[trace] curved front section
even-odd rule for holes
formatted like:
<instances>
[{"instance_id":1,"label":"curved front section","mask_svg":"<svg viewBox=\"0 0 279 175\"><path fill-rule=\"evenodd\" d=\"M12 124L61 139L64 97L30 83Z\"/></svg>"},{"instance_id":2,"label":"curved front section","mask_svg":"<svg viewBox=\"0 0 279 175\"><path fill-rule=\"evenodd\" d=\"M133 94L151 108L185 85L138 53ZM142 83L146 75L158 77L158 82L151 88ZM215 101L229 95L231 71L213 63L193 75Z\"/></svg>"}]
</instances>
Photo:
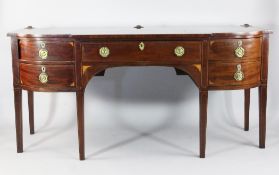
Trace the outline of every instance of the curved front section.
<instances>
[{"instance_id":1,"label":"curved front section","mask_svg":"<svg viewBox=\"0 0 279 175\"><path fill-rule=\"evenodd\" d=\"M230 38L212 39L209 41L208 54L208 88L212 90L224 90L245 89L255 87L260 85L261 81L262 40L262 37L257 37L253 38L242 38L238 39Z\"/></svg>"},{"instance_id":2,"label":"curved front section","mask_svg":"<svg viewBox=\"0 0 279 175\"><path fill-rule=\"evenodd\" d=\"M76 91L76 76L77 78L75 67L74 42L68 39L46 38L33 38L25 39L19 39L19 74L20 84L24 90L39 91Z\"/></svg>"},{"instance_id":3,"label":"curved front section","mask_svg":"<svg viewBox=\"0 0 279 175\"><path fill-rule=\"evenodd\" d=\"M20 74L21 84L23 88L27 90L40 91L68 91L75 90L76 83L75 82L75 75L74 66L72 65L47 65L43 64L37 65L21 63L20 66Z\"/></svg>"},{"instance_id":4,"label":"curved front section","mask_svg":"<svg viewBox=\"0 0 279 175\"><path fill-rule=\"evenodd\" d=\"M234 62L230 63L222 63L224 62L216 63L209 63L209 70L208 85L210 89L238 89L249 88L254 87L259 85L261 81L260 76L260 64L257 60L257 62L250 62L238 63ZM240 70L238 67L241 66Z\"/></svg>"}]
</instances>

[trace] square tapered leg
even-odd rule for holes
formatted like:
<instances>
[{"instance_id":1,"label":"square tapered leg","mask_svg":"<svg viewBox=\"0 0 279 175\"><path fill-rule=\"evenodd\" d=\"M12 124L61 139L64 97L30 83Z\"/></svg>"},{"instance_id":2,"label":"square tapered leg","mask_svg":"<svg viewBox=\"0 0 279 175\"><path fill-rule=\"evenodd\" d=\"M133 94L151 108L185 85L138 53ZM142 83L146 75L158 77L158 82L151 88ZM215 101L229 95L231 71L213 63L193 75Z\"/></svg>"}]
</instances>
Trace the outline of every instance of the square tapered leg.
<instances>
[{"instance_id":1,"label":"square tapered leg","mask_svg":"<svg viewBox=\"0 0 279 175\"><path fill-rule=\"evenodd\" d=\"M266 132L266 113L267 95L267 86L265 85L261 85L259 88L259 147L261 148L265 148Z\"/></svg>"},{"instance_id":2,"label":"square tapered leg","mask_svg":"<svg viewBox=\"0 0 279 175\"><path fill-rule=\"evenodd\" d=\"M17 151L18 153L22 153L23 151L23 135L22 118L22 89L18 88L19 89L14 89L14 97L15 115L16 133Z\"/></svg>"},{"instance_id":3,"label":"square tapered leg","mask_svg":"<svg viewBox=\"0 0 279 175\"><path fill-rule=\"evenodd\" d=\"M78 128L78 132L79 148L79 152L80 160L85 160L85 155L84 132L84 90L81 90L76 92L77 111L77 116Z\"/></svg>"},{"instance_id":4,"label":"square tapered leg","mask_svg":"<svg viewBox=\"0 0 279 175\"><path fill-rule=\"evenodd\" d=\"M250 89L245 89L244 92L244 99L245 97L244 102L244 130L247 131L249 130L249 117L250 101Z\"/></svg>"},{"instance_id":5,"label":"square tapered leg","mask_svg":"<svg viewBox=\"0 0 279 175\"><path fill-rule=\"evenodd\" d=\"M200 141L200 158L205 158L206 140L206 136L207 118L207 111L208 95L208 91L201 91L199 92L200 108Z\"/></svg>"},{"instance_id":6,"label":"square tapered leg","mask_svg":"<svg viewBox=\"0 0 279 175\"><path fill-rule=\"evenodd\" d=\"M30 134L34 134L35 133L34 128L34 98L33 91L28 91L28 100L29 116L29 120Z\"/></svg>"}]
</instances>

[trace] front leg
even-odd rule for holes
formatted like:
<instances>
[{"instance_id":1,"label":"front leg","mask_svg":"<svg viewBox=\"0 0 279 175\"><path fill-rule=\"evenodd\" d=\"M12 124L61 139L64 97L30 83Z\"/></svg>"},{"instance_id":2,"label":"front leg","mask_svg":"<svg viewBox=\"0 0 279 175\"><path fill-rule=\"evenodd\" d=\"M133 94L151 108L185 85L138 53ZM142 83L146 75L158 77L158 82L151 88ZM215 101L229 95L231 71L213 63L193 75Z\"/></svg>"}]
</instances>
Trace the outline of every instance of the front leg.
<instances>
[{"instance_id":1,"label":"front leg","mask_svg":"<svg viewBox=\"0 0 279 175\"><path fill-rule=\"evenodd\" d=\"M261 148L265 148L266 130L266 113L267 95L267 86L265 85L261 85L259 88L259 147Z\"/></svg>"},{"instance_id":2,"label":"front leg","mask_svg":"<svg viewBox=\"0 0 279 175\"><path fill-rule=\"evenodd\" d=\"M22 89L20 88L14 88L14 99L15 115L16 133L17 151L18 153L22 153L23 151L23 135L22 118Z\"/></svg>"},{"instance_id":3,"label":"front leg","mask_svg":"<svg viewBox=\"0 0 279 175\"><path fill-rule=\"evenodd\" d=\"M84 89L82 90L78 90L76 93L77 112L78 132L79 146L79 154L80 160L85 160L85 152L84 135Z\"/></svg>"},{"instance_id":4,"label":"front leg","mask_svg":"<svg viewBox=\"0 0 279 175\"><path fill-rule=\"evenodd\" d=\"M207 118L207 111L208 95L208 91L201 91L199 92L200 114L200 158L205 158L206 140L206 136Z\"/></svg>"}]
</instances>

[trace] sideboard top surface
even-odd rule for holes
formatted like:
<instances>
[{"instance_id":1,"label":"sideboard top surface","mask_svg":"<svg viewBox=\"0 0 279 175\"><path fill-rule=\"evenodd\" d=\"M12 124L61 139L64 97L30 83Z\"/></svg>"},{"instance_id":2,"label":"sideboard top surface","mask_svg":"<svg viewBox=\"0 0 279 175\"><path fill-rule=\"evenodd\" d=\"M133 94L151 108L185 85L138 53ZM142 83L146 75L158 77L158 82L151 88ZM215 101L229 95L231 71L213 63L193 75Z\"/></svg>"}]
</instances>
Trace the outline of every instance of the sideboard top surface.
<instances>
[{"instance_id":1,"label":"sideboard top surface","mask_svg":"<svg viewBox=\"0 0 279 175\"><path fill-rule=\"evenodd\" d=\"M97 37L104 36L133 36L154 35L183 36L181 35L189 36L202 37L211 36L234 35L260 35L264 33L270 33L272 31L261 28L251 26L247 27L243 26L145 26L142 28L138 29L132 26L130 27L76 27L60 28L56 27L44 28L36 28L30 27L12 32L7 34L9 36L26 37L88 37L93 36Z\"/></svg>"}]
</instances>

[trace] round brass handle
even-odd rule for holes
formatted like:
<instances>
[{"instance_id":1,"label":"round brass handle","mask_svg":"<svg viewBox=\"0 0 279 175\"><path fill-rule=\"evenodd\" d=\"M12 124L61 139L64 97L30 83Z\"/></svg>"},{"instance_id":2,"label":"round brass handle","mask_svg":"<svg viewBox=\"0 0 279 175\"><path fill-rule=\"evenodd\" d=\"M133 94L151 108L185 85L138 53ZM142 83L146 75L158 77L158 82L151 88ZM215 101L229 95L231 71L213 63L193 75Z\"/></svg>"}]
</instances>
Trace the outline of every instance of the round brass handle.
<instances>
[{"instance_id":1,"label":"round brass handle","mask_svg":"<svg viewBox=\"0 0 279 175\"><path fill-rule=\"evenodd\" d=\"M235 50L235 54L238 58L242 58L245 54L245 50L242 46L242 41L240 41L242 40L238 41L238 46Z\"/></svg>"},{"instance_id":2,"label":"round brass handle","mask_svg":"<svg viewBox=\"0 0 279 175\"><path fill-rule=\"evenodd\" d=\"M48 81L48 74L46 73L46 69L44 66L40 69L42 70L42 74L41 72L39 76L39 81L43 84L47 83Z\"/></svg>"},{"instance_id":3,"label":"round brass handle","mask_svg":"<svg viewBox=\"0 0 279 175\"><path fill-rule=\"evenodd\" d=\"M182 57L185 53L185 49L181 46L177 46L174 50L175 55L178 57Z\"/></svg>"},{"instance_id":4,"label":"round brass handle","mask_svg":"<svg viewBox=\"0 0 279 175\"><path fill-rule=\"evenodd\" d=\"M46 44L43 42L40 44L41 48L39 51L39 57L42 59L47 59L48 55L48 51L49 50L45 49Z\"/></svg>"},{"instance_id":5,"label":"round brass handle","mask_svg":"<svg viewBox=\"0 0 279 175\"><path fill-rule=\"evenodd\" d=\"M102 47L99 49L99 53L101 57L105 58L109 56L110 52L109 48L107 47Z\"/></svg>"},{"instance_id":6,"label":"round brass handle","mask_svg":"<svg viewBox=\"0 0 279 175\"><path fill-rule=\"evenodd\" d=\"M234 75L234 79L237 81L242 81L244 78L244 74L241 69L241 64L239 64L235 67L237 67L237 69Z\"/></svg>"}]
</instances>

